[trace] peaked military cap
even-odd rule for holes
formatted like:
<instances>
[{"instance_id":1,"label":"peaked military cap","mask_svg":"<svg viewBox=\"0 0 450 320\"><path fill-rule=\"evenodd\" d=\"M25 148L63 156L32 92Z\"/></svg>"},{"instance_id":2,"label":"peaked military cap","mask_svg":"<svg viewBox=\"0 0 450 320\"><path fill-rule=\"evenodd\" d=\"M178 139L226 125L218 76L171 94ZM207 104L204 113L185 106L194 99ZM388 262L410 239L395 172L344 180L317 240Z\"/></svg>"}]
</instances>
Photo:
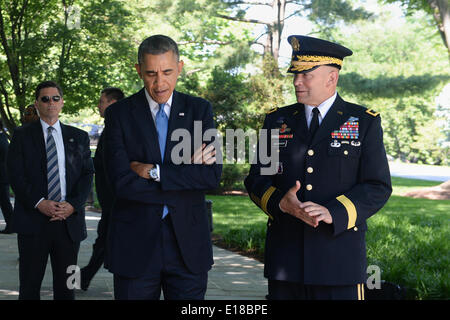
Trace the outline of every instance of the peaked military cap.
<instances>
[{"instance_id":1,"label":"peaked military cap","mask_svg":"<svg viewBox=\"0 0 450 320\"><path fill-rule=\"evenodd\" d=\"M292 47L292 57L291 64L288 70L289 73L306 73L311 71L322 65L330 65L341 69L344 57L352 55L353 52L349 49L341 45L321 39L299 35L292 35L287 38Z\"/></svg>"}]
</instances>

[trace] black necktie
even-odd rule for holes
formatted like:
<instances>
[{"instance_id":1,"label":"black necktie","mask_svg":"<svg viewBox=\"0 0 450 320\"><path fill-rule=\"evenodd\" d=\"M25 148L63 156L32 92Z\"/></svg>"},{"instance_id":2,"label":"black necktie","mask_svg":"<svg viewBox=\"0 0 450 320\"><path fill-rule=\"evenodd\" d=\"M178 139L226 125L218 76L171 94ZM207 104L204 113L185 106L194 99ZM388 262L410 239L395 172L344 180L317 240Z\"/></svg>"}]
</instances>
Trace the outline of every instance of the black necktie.
<instances>
[{"instance_id":1,"label":"black necktie","mask_svg":"<svg viewBox=\"0 0 450 320\"><path fill-rule=\"evenodd\" d=\"M311 142L319 126L319 121L318 114L319 116L319 111L317 107L314 107L312 111L313 115L310 125L309 130L309 142Z\"/></svg>"}]
</instances>

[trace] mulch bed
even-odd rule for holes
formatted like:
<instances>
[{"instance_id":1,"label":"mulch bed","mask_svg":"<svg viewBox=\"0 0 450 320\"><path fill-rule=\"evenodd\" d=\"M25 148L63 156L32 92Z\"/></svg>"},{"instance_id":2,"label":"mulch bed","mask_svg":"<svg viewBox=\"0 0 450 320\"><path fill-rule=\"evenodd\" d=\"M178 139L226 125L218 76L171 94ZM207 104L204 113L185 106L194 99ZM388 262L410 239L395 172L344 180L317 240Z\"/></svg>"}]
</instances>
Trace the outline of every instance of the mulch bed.
<instances>
[{"instance_id":1,"label":"mulch bed","mask_svg":"<svg viewBox=\"0 0 450 320\"><path fill-rule=\"evenodd\" d=\"M264 263L264 256L260 254L257 253L256 250L250 250L246 251L241 249L240 248L231 246L226 243L225 242L221 236L213 233L211 234L212 242L212 243L218 247L228 250L233 252L247 257L252 258L262 263Z\"/></svg>"},{"instance_id":2,"label":"mulch bed","mask_svg":"<svg viewBox=\"0 0 450 320\"><path fill-rule=\"evenodd\" d=\"M431 187L424 188L408 192L403 195L407 197L418 198L422 198L436 200L449 200L450 198L450 180L439 185Z\"/></svg>"}]
</instances>

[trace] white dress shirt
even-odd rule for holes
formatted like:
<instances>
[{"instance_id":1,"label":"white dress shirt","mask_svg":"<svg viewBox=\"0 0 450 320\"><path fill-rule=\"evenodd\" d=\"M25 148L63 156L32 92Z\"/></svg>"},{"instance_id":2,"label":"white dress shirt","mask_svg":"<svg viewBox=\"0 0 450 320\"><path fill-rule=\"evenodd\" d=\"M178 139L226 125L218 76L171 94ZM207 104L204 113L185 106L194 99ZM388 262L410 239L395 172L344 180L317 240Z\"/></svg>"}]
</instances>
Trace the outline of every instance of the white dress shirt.
<instances>
[{"instance_id":1,"label":"white dress shirt","mask_svg":"<svg viewBox=\"0 0 450 320\"><path fill-rule=\"evenodd\" d=\"M55 141L58 159L58 166L60 183L61 193L61 201L65 201L66 197L66 179L65 156L65 151L63 138L61 128L60 122L58 119L57 122L51 126L56 130L52 130L52 135ZM42 127L44 138L44 145L46 146L49 125L41 119L40 120ZM35 206L36 207L41 201L46 198L41 198Z\"/></svg>"},{"instance_id":2,"label":"white dress shirt","mask_svg":"<svg viewBox=\"0 0 450 320\"><path fill-rule=\"evenodd\" d=\"M323 102L318 106L317 107L319 111L319 116L318 114L319 120L319 126L331 107L335 100L337 96L337 92L335 92L334 95L329 98ZM309 129L310 125L313 115L312 110L316 107L308 105L305 105L305 114L307 122L307 123Z\"/></svg>"},{"instance_id":3,"label":"white dress shirt","mask_svg":"<svg viewBox=\"0 0 450 320\"><path fill-rule=\"evenodd\" d=\"M149 104L153 119L156 128L156 123L155 121L156 115L159 110L159 104L151 98L146 89L145 88L145 93L147 100ZM170 116L171 106L173 98L173 92L164 106L164 110L166 114L168 119L169 119Z\"/></svg>"}]
</instances>

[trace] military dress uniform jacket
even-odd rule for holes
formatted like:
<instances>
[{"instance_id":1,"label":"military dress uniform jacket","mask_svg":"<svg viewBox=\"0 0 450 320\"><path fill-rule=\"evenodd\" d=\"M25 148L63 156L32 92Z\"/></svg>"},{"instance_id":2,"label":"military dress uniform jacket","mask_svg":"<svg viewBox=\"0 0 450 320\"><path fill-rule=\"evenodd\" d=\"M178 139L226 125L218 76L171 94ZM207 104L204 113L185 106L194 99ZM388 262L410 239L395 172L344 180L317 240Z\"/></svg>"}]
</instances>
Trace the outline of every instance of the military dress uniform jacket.
<instances>
[{"instance_id":1,"label":"military dress uniform jacket","mask_svg":"<svg viewBox=\"0 0 450 320\"><path fill-rule=\"evenodd\" d=\"M311 143L308 145L308 128L303 104L296 104L284 107L268 113L264 122L263 129L275 129L280 128L278 173L273 175L260 175L261 163L252 164L249 174L244 182L252 201L269 216L265 252L265 277L274 280L281 280L301 283L309 285L350 285L366 282L366 264L365 233L367 229L366 220L384 205L392 192L390 176L384 145L380 118L377 113L360 106L346 102L338 96L324 118ZM314 228L287 213L282 212L279 207L279 202L287 191L295 185L296 179L302 183L297 195L301 202L312 201L328 208L333 220L332 224L320 222L318 227Z\"/></svg>"}]
</instances>

